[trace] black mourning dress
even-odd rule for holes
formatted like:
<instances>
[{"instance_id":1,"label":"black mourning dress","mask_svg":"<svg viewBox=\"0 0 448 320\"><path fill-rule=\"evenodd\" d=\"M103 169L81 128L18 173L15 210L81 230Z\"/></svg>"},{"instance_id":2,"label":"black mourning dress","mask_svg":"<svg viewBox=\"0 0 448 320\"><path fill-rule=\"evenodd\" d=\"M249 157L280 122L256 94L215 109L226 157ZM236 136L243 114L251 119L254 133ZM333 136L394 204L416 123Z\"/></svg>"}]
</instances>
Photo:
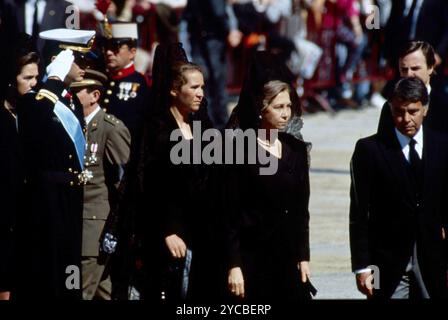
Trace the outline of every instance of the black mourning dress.
<instances>
[{"instance_id":1,"label":"black mourning dress","mask_svg":"<svg viewBox=\"0 0 448 320\"><path fill-rule=\"evenodd\" d=\"M227 179L229 202L227 225L227 246L229 261L228 269L238 266L242 269L244 280L246 297L250 300L261 301L296 301L306 297L305 290L301 284L300 275L297 265L299 261L310 261L309 242L309 213L308 209L309 195L309 179L306 147L305 143L285 133L280 133L279 138L282 143L282 157L278 161L278 171L273 175L259 175L260 163L235 166L231 169Z\"/></svg>"}]
</instances>

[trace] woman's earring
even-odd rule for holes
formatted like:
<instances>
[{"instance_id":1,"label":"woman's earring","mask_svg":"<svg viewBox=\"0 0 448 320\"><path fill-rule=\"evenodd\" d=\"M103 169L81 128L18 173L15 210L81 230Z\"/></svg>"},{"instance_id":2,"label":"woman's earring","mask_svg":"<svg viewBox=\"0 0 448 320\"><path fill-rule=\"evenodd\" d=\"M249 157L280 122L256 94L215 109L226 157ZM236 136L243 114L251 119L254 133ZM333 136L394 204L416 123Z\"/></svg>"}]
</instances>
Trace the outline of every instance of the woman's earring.
<instances>
[{"instance_id":1,"label":"woman's earring","mask_svg":"<svg viewBox=\"0 0 448 320\"><path fill-rule=\"evenodd\" d=\"M262 115L259 115L258 119L259 117L259 120L262 120Z\"/></svg>"}]
</instances>

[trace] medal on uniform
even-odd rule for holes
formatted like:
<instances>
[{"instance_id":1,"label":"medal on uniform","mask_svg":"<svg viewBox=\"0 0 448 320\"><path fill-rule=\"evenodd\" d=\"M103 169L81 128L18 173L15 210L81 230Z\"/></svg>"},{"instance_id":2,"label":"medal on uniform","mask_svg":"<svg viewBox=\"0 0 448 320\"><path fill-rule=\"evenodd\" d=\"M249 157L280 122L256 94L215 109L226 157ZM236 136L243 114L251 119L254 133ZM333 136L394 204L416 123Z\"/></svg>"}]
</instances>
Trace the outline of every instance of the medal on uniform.
<instances>
[{"instance_id":1,"label":"medal on uniform","mask_svg":"<svg viewBox=\"0 0 448 320\"><path fill-rule=\"evenodd\" d=\"M139 83L132 83L132 93L131 91L130 96L131 98L135 98L137 95L137 91L140 85Z\"/></svg>"},{"instance_id":2,"label":"medal on uniform","mask_svg":"<svg viewBox=\"0 0 448 320\"><path fill-rule=\"evenodd\" d=\"M90 155L88 161L90 166L96 163L98 159L97 160L98 143L92 143L90 146Z\"/></svg>"},{"instance_id":3,"label":"medal on uniform","mask_svg":"<svg viewBox=\"0 0 448 320\"><path fill-rule=\"evenodd\" d=\"M117 95L120 100L122 100L127 101L130 97L130 92L132 88L132 83L130 82L121 82L119 86L120 91Z\"/></svg>"}]
</instances>

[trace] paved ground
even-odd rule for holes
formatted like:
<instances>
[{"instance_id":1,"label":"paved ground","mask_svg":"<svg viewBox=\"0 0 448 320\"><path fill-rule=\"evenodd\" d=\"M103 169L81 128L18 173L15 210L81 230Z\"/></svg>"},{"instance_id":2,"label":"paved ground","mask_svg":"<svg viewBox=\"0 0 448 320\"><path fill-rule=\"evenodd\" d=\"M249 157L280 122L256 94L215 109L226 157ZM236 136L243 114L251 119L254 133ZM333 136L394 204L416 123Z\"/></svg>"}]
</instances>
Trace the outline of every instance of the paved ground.
<instances>
[{"instance_id":1,"label":"paved ground","mask_svg":"<svg viewBox=\"0 0 448 320\"><path fill-rule=\"evenodd\" d=\"M357 291L353 275L350 268L349 234L348 230L349 196L350 177L349 172L349 163L355 144L358 139L375 133L380 111L373 107L357 110L349 110L341 111L333 115L326 113L309 114L304 116L304 125L302 132L305 140L312 142L313 146L311 153L311 172L310 176L311 186L310 213L311 217L310 226L311 256L312 281L319 291L317 299L363 299L362 295Z\"/></svg>"}]
</instances>

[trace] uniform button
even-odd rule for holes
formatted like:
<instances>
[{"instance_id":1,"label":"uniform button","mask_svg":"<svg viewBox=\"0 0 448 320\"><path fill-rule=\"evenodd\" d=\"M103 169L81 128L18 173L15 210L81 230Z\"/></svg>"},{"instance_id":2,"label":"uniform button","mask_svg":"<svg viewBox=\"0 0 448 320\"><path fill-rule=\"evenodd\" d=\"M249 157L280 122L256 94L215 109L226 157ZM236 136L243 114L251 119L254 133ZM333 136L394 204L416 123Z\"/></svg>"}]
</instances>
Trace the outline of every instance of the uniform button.
<instances>
[{"instance_id":1,"label":"uniform button","mask_svg":"<svg viewBox=\"0 0 448 320\"><path fill-rule=\"evenodd\" d=\"M69 159L72 159L73 157L74 156L70 154L69 157Z\"/></svg>"},{"instance_id":2,"label":"uniform button","mask_svg":"<svg viewBox=\"0 0 448 320\"><path fill-rule=\"evenodd\" d=\"M107 112L107 109L105 108L102 109L104 110L102 111Z\"/></svg>"},{"instance_id":3,"label":"uniform button","mask_svg":"<svg viewBox=\"0 0 448 320\"><path fill-rule=\"evenodd\" d=\"M74 184L74 182L72 181L70 181L70 186L73 186Z\"/></svg>"},{"instance_id":4,"label":"uniform button","mask_svg":"<svg viewBox=\"0 0 448 320\"><path fill-rule=\"evenodd\" d=\"M289 211L286 209L284 211L285 214L288 214Z\"/></svg>"},{"instance_id":5,"label":"uniform button","mask_svg":"<svg viewBox=\"0 0 448 320\"><path fill-rule=\"evenodd\" d=\"M108 104L109 103L109 99L105 99L104 102L104 103Z\"/></svg>"},{"instance_id":6,"label":"uniform button","mask_svg":"<svg viewBox=\"0 0 448 320\"><path fill-rule=\"evenodd\" d=\"M92 219L96 219L96 216L92 216Z\"/></svg>"},{"instance_id":7,"label":"uniform button","mask_svg":"<svg viewBox=\"0 0 448 320\"><path fill-rule=\"evenodd\" d=\"M73 172L73 169L71 168L68 169L69 172Z\"/></svg>"},{"instance_id":8,"label":"uniform button","mask_svg":"<svg viewBox=\"0 0 448 320\"><path fill-rule=\"evenodd\" d=\"M110 86L113 87L115 86L115 82L113 80L111 83L110 81Z\"/></svg>"},{"instance_id":9,"label":"uniform button","mask_svg":"<svg viewBox=\"0 0 448 320\"><path fill-rule=\"evenodd\" d=\"M107 93L109 95L113 94L112 93L112 90L107 90L106 94Z\"/></svg>"},{"instance_id":10,"label":"uniform button","mask_svg":"<svg viewBox=\"0 0 448 320\"><path fill-rule=\"evenodd\" d=\"M26 181L28 180L24 179L23 182L25 184L28 182Z\"/></svg>"}]
</instances>

